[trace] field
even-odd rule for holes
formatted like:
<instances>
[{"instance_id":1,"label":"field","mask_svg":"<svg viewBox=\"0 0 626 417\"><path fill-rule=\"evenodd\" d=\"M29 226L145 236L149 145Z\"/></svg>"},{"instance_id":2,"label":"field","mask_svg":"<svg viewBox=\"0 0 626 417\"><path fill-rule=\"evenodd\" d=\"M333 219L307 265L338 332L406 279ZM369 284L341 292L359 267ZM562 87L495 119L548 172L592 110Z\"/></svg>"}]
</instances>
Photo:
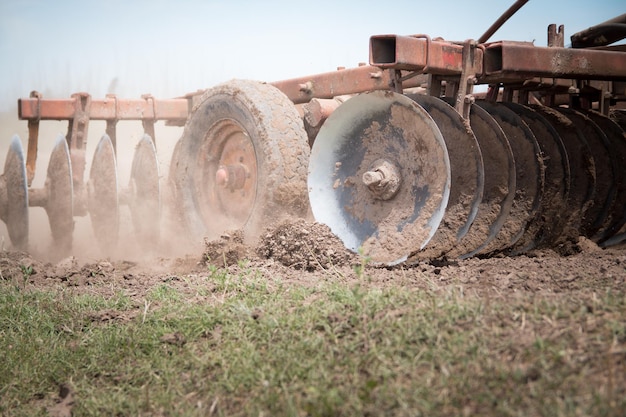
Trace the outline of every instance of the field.
<instances>
[{"instance_id":1,"label":"field","mask_svg":"<svg viewBox=\"0 0 626 417\"><path fill-rule=\"evenodd\" d=\"M45 263L21 252L0 252L0 415L49 415L314 416L388 415L403 416L623 416L626 408L626 251L622 248L603 250L583 239L571 247L531 253L526 256L479 259L381 269L349 253L320 225L297 220L266 231L256 245L244 245L237 232L206 243L204 250L184 258L161 258L148 262L65 259L58 263Z\"/></svg>"}]
</instances>

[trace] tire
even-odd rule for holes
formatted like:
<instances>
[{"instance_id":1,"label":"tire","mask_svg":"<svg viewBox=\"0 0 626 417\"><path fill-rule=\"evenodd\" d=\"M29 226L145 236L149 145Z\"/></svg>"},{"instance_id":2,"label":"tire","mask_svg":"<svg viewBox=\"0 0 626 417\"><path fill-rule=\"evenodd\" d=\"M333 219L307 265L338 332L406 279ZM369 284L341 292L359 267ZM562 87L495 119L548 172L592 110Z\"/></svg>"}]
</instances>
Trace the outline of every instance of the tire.
<instances>
[{"instance_id":1,"label":"tire","mask_svg":"<svg viewBox=\"0 0 626 417\"><path fill-rule=\"evenodd\" d=\"M307 170L309 151L308 141L301 118L292 102L279 90L271 85L245 80L234 80L207 90L189 116L172 161L174 203L185 228L192 239L213 238L226 231L243 229L246 238L258 236L263 228L282 218L293 216L304 217L308 211Z\"/></svg>"}]
</instances>

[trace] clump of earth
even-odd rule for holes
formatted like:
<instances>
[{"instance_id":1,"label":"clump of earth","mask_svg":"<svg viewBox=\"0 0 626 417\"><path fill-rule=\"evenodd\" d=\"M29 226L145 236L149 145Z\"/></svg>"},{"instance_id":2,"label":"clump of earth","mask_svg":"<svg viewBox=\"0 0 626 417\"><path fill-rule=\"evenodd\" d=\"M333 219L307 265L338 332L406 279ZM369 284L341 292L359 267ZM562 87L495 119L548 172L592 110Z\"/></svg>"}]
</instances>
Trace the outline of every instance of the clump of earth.
<instances>
[{"instance_id":1,"label":"clump of earth","mask_svg":"<svg viewBox=\"0 0 626 417\"><path fill-rule=\"evenodd\" d=\"M294 221L284 221L275 228L267 230L261 237L256 253L262 258L275 260L286 266L311 271L350 264L356 261L355 255L346 248L338 237L334 235L328 226L318 223L309 223L302 219Z\"/></svg>"},{"instance_id":2,"label":"clump of earth","mask_svg":"<svg viewBox=\"0 0 626 417\"><path fill-rule=\"evenodd\" d=\"M228 266L235 265L240 261L248 257L251 252L248 247L244 244L244 236L241 230L222 233L219 239L213 240L205 239L204 263L219 266Z\"/></svg>"},{"instance_id":3,"label":"clump of earth","mask_svg":"<svg viewBox=\"0 0 626 417\"><path fill-rule=\"evenodd\" d=\"M155 286L165 283L175 286L192 299L199 296L188 282L196 280L204 286L213 284L206 280L211 267L224 268L228 273L237 274L253 269L262 276L300 285L314 285L318 282L337 280L383 287L401 285L404 289L461 286L478 294L504 295L521 291L546 292L579 291L592 292L599 288L611 288L622 292L626 281L626 246L622 245L603 249L587 239L581 238L567 247L533 251L522 256L475 257L463 260L450 259L421 261L414 265L399 265L392 268L372 265L346 249L341 241L326 226L301 220L286 221L264 231L254 244L247 243L241 231L225 233L218 239L206 241L204 251L181 258L155 258L147 262L107 259L84 261L71 256L57 263L43 262L24 252L0 250L0 280L25 288L72 288L72 291L112 295L125 290L136 303L139 314L146 296Z\"/></svg>"},{"instance_id":4,"label":"clump of earth","mask_svg":"<svg viewBox=\"0 0 626 417\"><path fill-rule=\"evenodd\" d=\"M257 257L261 259L270 259L290 268L309 271L323 270L335 267L348 265L357 262L355 254L346 249L340 239L334 235L328 226L318 223L312 223L301 219L284 221L275 227L266 229L261 235L255 248L244 245L244 236L242 231L236 231L225 233L218 239L205 241L204 262L219 266L230 266L235 265L242 260Z\"/></svg>"}]
</instances>

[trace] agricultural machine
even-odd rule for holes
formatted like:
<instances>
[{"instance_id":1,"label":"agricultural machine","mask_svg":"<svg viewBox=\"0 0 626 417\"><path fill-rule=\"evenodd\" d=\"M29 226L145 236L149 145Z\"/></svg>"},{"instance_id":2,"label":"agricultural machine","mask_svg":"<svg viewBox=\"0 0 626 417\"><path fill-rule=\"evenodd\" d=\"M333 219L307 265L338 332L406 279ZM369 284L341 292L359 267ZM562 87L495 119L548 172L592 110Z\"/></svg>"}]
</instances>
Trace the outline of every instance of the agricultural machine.
<instances>
[{"instance_id":1,"label":"agricultural machine","mask_svg":"<svg viewBox=\"0 0 626 417\"><path fill-rule=\"evenodd\" d=\"M15 248L28 249L29 206L45 207L56 247L70 253L75 216L90 216L96 238L103 248L113 247L119 238L119 205L130 206L135 232L148 242L158 241L161 210L168 205L180 234L196 240L241 228L249 236L256 236L267 226L286 216L312 217L325 224L352 250L361 252L376 262L388 265L428 258L463 258L479 255L524 253L535 248L554 247L582 235L604 247L626 240L626 114L619 106L626 98L626 47L615 43L626 37L626 14L571 36L571 47L565 47L563 27L549 26L547 47L512 41L488 42L491 35L527 1L516 1L480 39L454 42L422 35L383 35L370 37L370 65L271 83L236 80L179 98L163 100L148 96L128 101L111 95L99 100L81 92L68 99L48 99L35 92L18 101L19 118L28 122L29 135L26 157L18 137L13 137L0 184L0 213ZM145 132L135 151L129 185L119 184L116 169L116 124L128 120L142 121ZM46 120L68 120L68 135L58 137L50 159L44 188L32 188L37 156L39 123ZM167 183L160 183L153 129L156 121L185 127L172 155ZM86 180L86 137L91 120L106 120L106 131L98 145Z\"/></svg>"}]
</instances>

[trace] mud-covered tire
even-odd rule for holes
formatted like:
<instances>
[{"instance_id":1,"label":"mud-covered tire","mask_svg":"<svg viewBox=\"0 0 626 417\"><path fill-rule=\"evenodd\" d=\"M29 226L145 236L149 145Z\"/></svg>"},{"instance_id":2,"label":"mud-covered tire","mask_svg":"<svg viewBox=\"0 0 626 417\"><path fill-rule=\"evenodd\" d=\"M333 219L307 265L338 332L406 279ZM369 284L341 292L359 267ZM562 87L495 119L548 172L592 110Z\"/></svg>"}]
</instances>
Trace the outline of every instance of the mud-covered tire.
<instances>
[{"instance_id":1,"label":"mud-covered tire","mask_svg":"<svg viewBox=\"0 0 626 417\"><path fill-rule=\"evenodd\" d=\"M233 80L207 90L191 112L172 160L173 192L177 214L192 239L215 236L227 230L243 229L247 237L257 236L264 227L281 218L289 216L305 216L308 210L307 171L309 152L308 140L300 117L293 103L278 89L268 84L244 80ZM220 169L231 174L227 186L216 172Z\"/></svg>"}]
</instances>

